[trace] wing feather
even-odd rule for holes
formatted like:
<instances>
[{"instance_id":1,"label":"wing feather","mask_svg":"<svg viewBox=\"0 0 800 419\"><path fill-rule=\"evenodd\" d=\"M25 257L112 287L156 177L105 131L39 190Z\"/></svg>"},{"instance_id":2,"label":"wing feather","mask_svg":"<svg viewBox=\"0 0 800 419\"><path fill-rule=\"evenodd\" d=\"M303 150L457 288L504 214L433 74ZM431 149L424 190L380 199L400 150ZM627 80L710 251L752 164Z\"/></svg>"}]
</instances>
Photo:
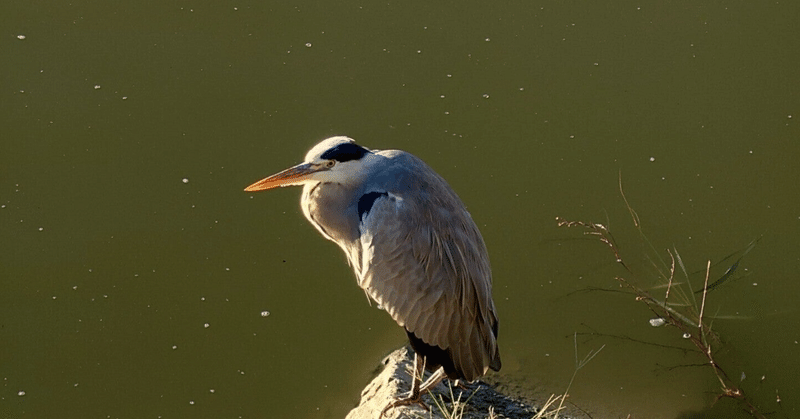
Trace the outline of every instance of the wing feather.
<instances>
[{"instance_id":1,"label":"wing feather","mask_svg":"<svg viewBox=\"0 0 800 419\"><path fill-rule=\"evenodd\" d=\"M361 287L402 326L427 344L446 350L452 358L457 371L448 373L470 381L484 374L488 368L498 369L500 365L495 333L497 321L496 312L491 296L491 272L486 249L477 227L458 198L441 178L426 167L429 173L420 172L408 174L407 184L420 184L420 190L397 188L377 198L368 213L364 215L359 226L360 233L361 265L356 273Z\"/></svg>"}]
</instances>

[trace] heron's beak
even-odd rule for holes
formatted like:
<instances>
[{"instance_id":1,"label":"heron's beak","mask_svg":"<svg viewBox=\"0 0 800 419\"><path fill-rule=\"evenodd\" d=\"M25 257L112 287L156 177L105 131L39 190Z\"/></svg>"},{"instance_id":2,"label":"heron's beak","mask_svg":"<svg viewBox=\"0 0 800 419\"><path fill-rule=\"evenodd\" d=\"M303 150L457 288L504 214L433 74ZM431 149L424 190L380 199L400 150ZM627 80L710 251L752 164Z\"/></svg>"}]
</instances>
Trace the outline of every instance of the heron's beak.
<instances>
[{"instance_id":1,"label":"heron's beak","mask_svg":"<svg viewBox=\"0 0 800 419\"><path fill-rule=\"evenodd\" d=\"M314 165L310 163L302 163L256 182L244 189L244 191L249 192L259 191L271 189L277 187L296 185L301 185L310 175L323 169L324 167L318 165Z\"/></svg>"}]
</instances>

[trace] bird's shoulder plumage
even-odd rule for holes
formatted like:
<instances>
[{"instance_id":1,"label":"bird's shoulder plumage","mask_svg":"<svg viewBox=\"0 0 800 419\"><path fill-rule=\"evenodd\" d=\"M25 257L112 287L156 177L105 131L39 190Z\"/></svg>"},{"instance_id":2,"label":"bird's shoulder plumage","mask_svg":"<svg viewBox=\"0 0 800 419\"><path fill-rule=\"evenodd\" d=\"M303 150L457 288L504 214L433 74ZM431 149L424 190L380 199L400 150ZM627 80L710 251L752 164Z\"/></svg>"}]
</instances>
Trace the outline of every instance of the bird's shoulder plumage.
<instances>
[{"instance_id":1,"label":"bird's shoulder plumage","mask_svg":"<svg viewBox=\"0 0 800 419\"><path fill-rule=\"evenodd\" d=\"M411 154L395 150L376 153L388 160L372 173L359 194L358 217L359 240L357 246L351 246L350 259L361 287L407 331L426 344L447 351L453 362L453 371L445 371L453 378L472 380L484 374L488 368L499 369L500 363L496 340L497 328L496 312L491 296L491 271L487 251L477 227L461 201L445 181L421 160Z\"/></svg>"}]
</instances>

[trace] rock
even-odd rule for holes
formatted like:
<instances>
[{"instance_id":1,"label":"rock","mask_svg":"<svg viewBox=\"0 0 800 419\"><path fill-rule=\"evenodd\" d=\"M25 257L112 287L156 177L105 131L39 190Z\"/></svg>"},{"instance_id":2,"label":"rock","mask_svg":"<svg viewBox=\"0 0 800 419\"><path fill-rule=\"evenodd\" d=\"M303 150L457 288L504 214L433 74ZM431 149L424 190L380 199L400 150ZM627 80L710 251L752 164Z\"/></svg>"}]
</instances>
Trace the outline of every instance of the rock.
<instances>
[{"instance_id":1,"label":"rock","mask_svg":"<svg viewBox=\"0 0 800 419\"><path fill-rule=\"evenodd\" d=\"M536 408L510 397L496 392L493 386L481 381L465 385L467 389L453 388L449 380L445 380L433 390L433 395L425 394L422 399L431 410L430 413L418 405L402 406L391 409L384 415L384 419L446 419L451 417L469 419L505 418L510 419L524 418L529 419L536 415ZM383 369L373 381L362 391L360 404L346 415L346 419L378 419L382 410L398 396L407 394L411 387L411 372L413 368L413 351L407 346L393 352L382 361ZM453 410L464 411L462 416L452 415ZM434 401L433 396L438 401L439 405ZM455 407L452 400L456 400ZM448 412L443 414L442 409Z\"/></svg>"}]
</instances>

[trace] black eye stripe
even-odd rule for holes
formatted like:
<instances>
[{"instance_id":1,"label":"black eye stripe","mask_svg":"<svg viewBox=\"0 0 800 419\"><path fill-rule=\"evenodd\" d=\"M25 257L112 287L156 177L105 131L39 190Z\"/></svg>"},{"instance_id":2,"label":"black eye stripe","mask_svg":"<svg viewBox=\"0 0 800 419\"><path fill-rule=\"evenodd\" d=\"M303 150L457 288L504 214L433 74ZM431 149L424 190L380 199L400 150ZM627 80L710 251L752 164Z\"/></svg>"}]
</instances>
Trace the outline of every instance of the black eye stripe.
<instances>
[{"instance_id":1,"label":"black eye stripe","mask_svg":"<svg viewBox=\"0 0 800 419\"><path fill-rule=\"evenodd\" d=\"M352 160L359 160L370 151L358 145L353 143L342 143L328 150L321 155L321 158L327 160L335 160L339 162L344 162Z\"/></svg>"}]
</instances>

